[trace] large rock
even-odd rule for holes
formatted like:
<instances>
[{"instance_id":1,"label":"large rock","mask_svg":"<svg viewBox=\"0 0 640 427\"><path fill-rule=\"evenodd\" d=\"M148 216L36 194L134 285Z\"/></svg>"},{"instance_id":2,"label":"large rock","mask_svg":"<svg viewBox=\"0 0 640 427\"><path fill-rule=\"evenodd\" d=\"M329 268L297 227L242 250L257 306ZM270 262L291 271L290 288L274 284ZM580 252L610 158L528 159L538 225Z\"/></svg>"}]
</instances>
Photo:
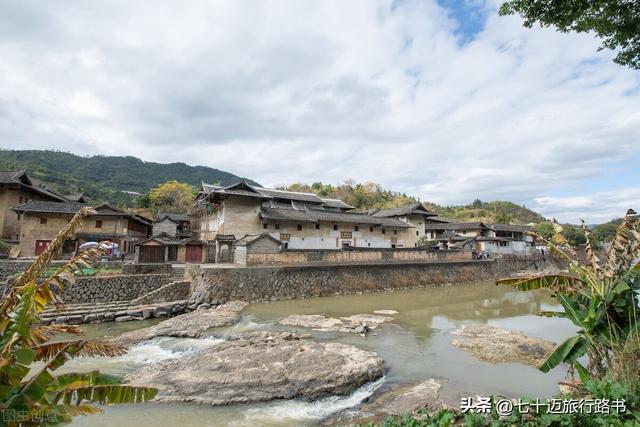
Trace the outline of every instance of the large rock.
<instances>
[{"instance_id":1,"label":"large rock","mask_svg":"<svg viewBox=\"0 0 640 427\"><path fill-rule=\"evenodd\" d=\"M451 340L453 345L470 353L478 359L492 364L516 362L533 366L537 366L542 363L555 347L555 343L541 339L529 337L519 332L502 329L483 324L470 324L457 330L452 334L467 338Z\"/></svg>"},{"instance_id":2,"label":"large rock","mask_svg":"<svg viewBox=\"0 0 640 427\"><path fill-rule=\"evenodd\" d=\"M374 329L382 323L393 321L392 317L368 314L358 314L347 317L335 318L327 317L318 314L314 315L305 315L293 314L281 320L279 324L287 326L292 326L309 328L320 331L328 331L354 333L361 333L362 327L366 325L367 329Z\"/></svg>"},{"instance_id":3,"label":"large rock","mask_svg":"<svg viewBox=\"0 0 640 427\"><path fill-rule=\"evenodd\" d=\"M443 405L439 397L439 390L441 386L441 382L434 379L429 379L418 383L397 385L380 393L376 393L356 408L351 408L328 419L322 424L329 425L366 425L383 419L389 416L401 416L425 409L430 412L440 409Z\"/></svg>"},{"instance_id":4,"label":"large rock","mask_svg":"<svg viewBox=\"0 0 640 427\"><path fill-rule=\"evenodd\" d=\"M241 301L231 301L215 308L200 310L174 317L147 328L143 328L125 333L114 339L120 342L133 343L161 336L197 338L202 337L206 331L212 328L232 325L238 322L240 318L240 311L248 304Z\"/></svg>"},{"instance_id":5,"label":"large rock","mask_svg":"<svg viewBox=\"0 0 640 427\"><path fill-rule=\"evenodd\" d=\"M291 333L271 334L267 332L256 332L242 335L236 339L227 341L188 357L165 361L145 367L126 376L125 381L133 385L155 387L159 389L156 401L190 402L214 405L224 405L294 398L317 399L331 394L346 395L363 384L383 376L383 360L374 353L362 350L350 345L340 343L303 340Z\"/></svg>"}]
</instances>

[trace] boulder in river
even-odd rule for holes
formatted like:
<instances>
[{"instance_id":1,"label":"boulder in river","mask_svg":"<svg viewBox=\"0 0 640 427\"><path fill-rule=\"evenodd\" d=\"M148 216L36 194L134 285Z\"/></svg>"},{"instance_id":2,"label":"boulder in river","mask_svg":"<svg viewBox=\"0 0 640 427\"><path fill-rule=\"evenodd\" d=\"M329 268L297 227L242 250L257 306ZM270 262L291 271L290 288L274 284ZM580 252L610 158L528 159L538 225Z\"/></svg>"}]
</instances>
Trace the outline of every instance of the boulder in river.
<instances>
[{"instance_id":1,"label":"boulder in river","mask_svg":"<svg viewBox=\"0 0 640 427\"><path fill-rule=\"evenodd\" d=\"M293 333L271 333L264 331L244 334L189 356L173 360L168 360L144 367L127 375L125 379L130 385L155 387L159 389L156 401L189 402L213 405L224 405L284 399L301 398L313 400L330 395L346 395L365 383L375 380L383 375L383 360L375 353L362 350L350 345L332 342L319 342L301 339Z\"/></svg>"},{"instance_id":2,"label":"boulder in river","mask_svg":"<svg viewBox=\"0 0 640 427\"><path fill-rule=\"evenodd\" d=\"M464 326L452 333L465 338L452 340L453 345L470 353L478 359L492 364L513 362L536 366L542 363L555 347L555 342L530 337L520 332L502 329L483 324L471 324Z\"/></svg>"},{"instance_id":3,"label":"boulder in river","mask_svg":"<svg viewBox=\"0 0 640 427\"><path fill-rule=\"evenodd\" d=\"M393 321L392 317L368 314L358 314L346 317L337 318L327 317L319 314L313 315L306 315L294 314L286 317L279 322L280 325L303 327L321 331L327 331L353 333L360 333L363 328L371 330L376 328L383 323Z\"/></svg>"},{"instance_id":4,"label":"boulder in river","mask_svg":"<svg viewBox=\"0 0 640 427\"><path fill-rule=\"evenodd\" d=\"M326 420L323 424L330 425L366 425L371 422L375 422L390 416L399 416L412 413L424 409L432 412L444 406L439 397L440 381L433 379L429 379L417 383L397 385L379 393L375 394L356 408L351 408Z\"/></svg>"},{"instance_id":5,"label":"boulder in river","mask_svg":"<svg viewBox=\"0 0 640 427\"><path fill-rule=\"evenodd\" d=\"M231 301L213 308L198 310L171 318L161 322L153 326L128 332L121 335L114 340L129 344L161 336L176 337L198 338L203 336L207 330L212 328L232 325L238 322L240 318L240 312L248 304L242 301Z\"/></svg>"}]
</instances>

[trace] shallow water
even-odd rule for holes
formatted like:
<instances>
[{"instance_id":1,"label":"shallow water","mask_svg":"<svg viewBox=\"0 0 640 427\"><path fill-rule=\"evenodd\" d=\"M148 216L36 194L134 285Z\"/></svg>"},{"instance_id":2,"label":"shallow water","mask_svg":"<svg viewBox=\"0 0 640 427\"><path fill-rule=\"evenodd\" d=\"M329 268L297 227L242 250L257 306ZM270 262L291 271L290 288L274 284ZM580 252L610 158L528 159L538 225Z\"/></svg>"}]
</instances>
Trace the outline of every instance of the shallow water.
<instances>
[{"instance_id":1,"label":"shallow water","mask_svg":"<svg viewBox=\"0 0 640 427\"><path fill-rule=\"evenodd\" d=\"M181 357L220 343L220 337L250 330L292 330L275 324L288 314L321 314L338 317L384 309L398 310L394 322L381 326L366 338L351 334L320 332L296 329L322 340L335 340L377 352L385 361L387 372L383 379L364 386L347 397L332 397L315 402L283 401L254 405L241 405L221 408L187 405L149 403L145 405L108 407L103 415L77 418L72 425L109 426L135 425L139 426L312 425L336 412L356 405L376 390L397 383L406 383L434 377L444 380L442 395L445 400L455 404L462 396L498 394L507 396L526 395L534 397L547 397L557 392L557 382L564 377L563 367L545 375L533 368L518 364L487 365L451 345L451 332L467 323L487 323L494 326L522 331L531 336L559 341L574 333L576 328L564 319L536 317L536 311L558 308L556 300L541 292L518 292L506 287L486 285L460 285L382 293L296 300L251 305L245 309L241 322L231 327L212 330L212 337L201 339L160 338L139 344L123 357L110 359L91 358L75 360L64 369L77 371L99 368L105 372L122 374L154 361ZM136 324L93 325L88 333L92 336L114 335Z\"/></svg>"}]
</instances>

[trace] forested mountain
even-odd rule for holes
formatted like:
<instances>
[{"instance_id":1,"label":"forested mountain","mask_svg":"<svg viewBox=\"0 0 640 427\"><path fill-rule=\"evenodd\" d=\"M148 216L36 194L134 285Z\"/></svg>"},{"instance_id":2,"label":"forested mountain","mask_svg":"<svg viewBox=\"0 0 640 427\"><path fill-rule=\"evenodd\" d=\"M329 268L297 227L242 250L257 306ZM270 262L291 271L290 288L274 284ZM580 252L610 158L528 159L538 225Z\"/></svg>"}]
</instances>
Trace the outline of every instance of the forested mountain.
<instances>
[{"instance_id":1,"label":"forested mountain","mask_svg":"<svg viewBox=\"0 0 640 427\"><path fill-rule=\"evenodd\" d=\"M198 186L202 180L209 183L219 182L223 185L233 184L242 178L231 173L204 166L190 166L183 163L172 163L164 164L144 161L135 157L105 156L84 157L58 151L36 150L0 150L0 170L26 170L29 175L46 183L55 190L66 194L82 192L93 201L107 201L124 205L133 205L132 196L122 192L124 191L146 193L153 187L170 180L176 180Z\"/></svg>"},{"instance_id":2,"label":"forested mountain","mask_svg":"<svg viewBox=\"0 0 640 427\"><path fill-rule=\"evenodd\" d=\"M357 183L347 180L344 184L334 185L317 182L310 185L301 183L296 183L284 188L293 191L302 191L313 192L323 197L338 198L360 210L375 208L385 208L396 207L418 201L415 197L383 189L379 184L371 182L363 183ZM454 206L442 206L428 202L424 203L425 207L442 217L449 220L463 222L476 222L526 224L544 221L543 216L527 208L508 201L501 201L483 202L478 199L468 205Z\"/></svg>"}]
</instances>

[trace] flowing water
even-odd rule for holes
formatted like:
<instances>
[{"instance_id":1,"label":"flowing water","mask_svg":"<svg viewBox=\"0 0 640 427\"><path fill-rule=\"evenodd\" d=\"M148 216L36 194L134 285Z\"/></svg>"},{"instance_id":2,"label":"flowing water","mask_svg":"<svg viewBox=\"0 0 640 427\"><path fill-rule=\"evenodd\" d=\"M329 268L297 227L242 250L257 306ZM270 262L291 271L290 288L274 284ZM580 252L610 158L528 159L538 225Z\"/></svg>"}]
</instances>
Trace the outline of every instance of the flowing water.
<instances>
[{"instance_id":1,"label":"flowing water","mask_svg":"<svg viewBox=\"0 0 640 427\"><path fill-rule=\"evenodd\" d=\"M348 396L332 397L313 402L295 400L249 405L239 405L221 408L182 404L159 404L127 405L108 407L102 415L77 418L72 424L78 426L193 426L314 425L332 414L355 406L379 388L399 383L409 383L430 378L442 379L444 383L441 393L444 400L453 403L464 396L497 394L509 396L549 397L557 392L557 383L565 374L563 368L557 368L548 374L544 374L531 367L513 363L493 365L481 362L451 345L452 332L467 323L483 323L508 329L520 330L530 336L559 341L574 333L575 329L566 319L537 317L535 313L540 310L558 309L557 302L547 294L540 292L518 292L506 287L483 285L461 285L371 294L305 299L250 305L244 310L241 322L231 327L211 330L211 337L200 339L158 338L136 345L127 355L117 358L87 358L74 360L64 369L72 371L98 369L108 373L123 374L146 364L162 360L179 358L217 344L228 335L251 330L293 330L275 324L288 314L321 314L334 317L391 309L399 312L392 323L382 325L366 338L351 334L312 331L292 328L300 332L311 333L317 340L334 340L377 352L385 361L386 375L380 380L365 385ZM88 336L97 337L118 335L128 329L150 325L133 323L89 325L86 329Z\"/></svg>"}]
</instances>

